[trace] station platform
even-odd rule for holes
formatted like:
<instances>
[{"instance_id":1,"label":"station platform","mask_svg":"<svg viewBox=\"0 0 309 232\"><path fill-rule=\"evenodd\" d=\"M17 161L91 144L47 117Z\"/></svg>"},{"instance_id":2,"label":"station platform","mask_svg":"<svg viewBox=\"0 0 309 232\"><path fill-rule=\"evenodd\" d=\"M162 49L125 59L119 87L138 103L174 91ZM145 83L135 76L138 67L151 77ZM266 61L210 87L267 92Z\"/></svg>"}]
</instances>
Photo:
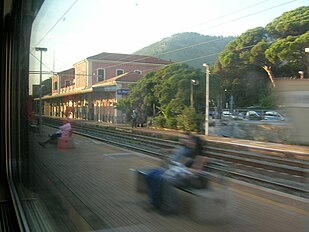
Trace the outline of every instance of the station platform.
<instances>
[{"instance_id":1,"label":"station platform","mask_svg":"<svg viewBox=\"0 0 309 232\"><path fill-rule=\"evenodd\" d=\"M159 167L159 159L151 157L132 151L112 146L108 144L73 134L74 144L74 149L59 150L54 144L49 144L43 149L37 142L46 139L48 134L54 132L53 128L43 126L43 137L36 133L31 133L30 144L31 155L30 160L31 181L28 189L25 193L23 204L35 199L40 204L40 211L44 213L44 218L55 231L69 231L134 232L157 232L168 231L183 232L187 231L198 232L210 231L215 232L235 231L240 232L260 232L273 231L288 232L293 231L302 232L309 231L309 224L308 220L309 210L298 208L288 203L280 204L265 197L259 197L249 193L243 193L241 189L231 188L232 198L231 206L232 214L225 220L211 222L197 221L186 215L179 214L166 216L154 211L144 210L148 203L148 197L135 192L135 170L141 168ZM154 130L158 133L176 133L173 131L159 131L149 128L135 128L131 130Z\"/></svg>"}]
</instances>

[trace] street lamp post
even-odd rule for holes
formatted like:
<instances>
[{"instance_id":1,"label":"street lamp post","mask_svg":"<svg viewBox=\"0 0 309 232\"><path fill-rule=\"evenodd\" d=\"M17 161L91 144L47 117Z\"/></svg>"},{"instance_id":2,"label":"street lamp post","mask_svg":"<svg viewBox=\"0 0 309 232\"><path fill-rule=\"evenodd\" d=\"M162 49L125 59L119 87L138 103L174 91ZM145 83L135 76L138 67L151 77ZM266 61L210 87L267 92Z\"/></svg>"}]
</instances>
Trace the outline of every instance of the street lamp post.
<instances>
[{"instance_id":1,"label":"street lamp post","mask_svg":"<svg viewBox=\"0 0 309 232\"><path fill-rule=\"evenodd\" d=\"M194 85L198 85L199 84L198 80L191 79L191 97L190 99L191 103L191 108L195 107L194 106L193 93L193 87Z\"/></svg>"},{"instance_id":2,"label":"street lamp post","mask_svg":"<svg viewBox=\"0 0 309 232\"><path fill-rule=\"evenodd\" d=\"M224 98L223 96L224 101L224 105L222 106L224 106L224 110L226 110L228 107L228 102L226 101L227 97L227 89L224 89Z\"/></svg>"},{"instance_id":3,"label":"street lamp post","mask_svg":"<svg viewBox=\"0 0 309 232\"><path fill-rule=\"evenodd\" d=\"M202 65L205 67L206 71L206 77L205 86L206 84L205 95L206 95L205 98L205 136L209 135L208 134L209 118L209 73L210 73L209 69L209 65L205 63Z\"/></svg>"},{"instance_id":4,"label":"street lamp post","mask_svg":"<svg viewBox=\"0 0 309 232\"><path fill-rule=\"evenodd\" d=\"M39 92L39 134L42 135L42 54L43 50L45 53L47 50L47 48L40 47L36 47L35 49L36 51L40 51L40 78L39 87L40 85Z\"/></svg>"}]
</instances>

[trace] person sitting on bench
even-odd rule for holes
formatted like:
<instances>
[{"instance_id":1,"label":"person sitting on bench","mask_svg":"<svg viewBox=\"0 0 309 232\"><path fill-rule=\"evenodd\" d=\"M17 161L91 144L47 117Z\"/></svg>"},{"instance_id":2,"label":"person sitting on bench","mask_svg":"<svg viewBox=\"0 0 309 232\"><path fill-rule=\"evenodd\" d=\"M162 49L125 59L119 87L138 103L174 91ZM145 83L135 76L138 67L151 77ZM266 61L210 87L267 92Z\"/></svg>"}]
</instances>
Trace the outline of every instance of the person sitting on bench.
<instances>
[{"instance_id":1,"label":"person sitting on bench","mask_svg":"<svg viewBox=\"0 0 309 232\"><path fill-rule=\"evenodd\" d=\"M58 130L56 132L49 136L49 137L46 141L42 142L39 142L39 146L40 144L44 149L45 147L45 145L50 142L53 141L57 140L60 137L69 137L72 132L71 124L69 119L67 118L65 121L64 125L60 126Z\"/></svg>"},{"instance_id":2,"label":"person sitting on bench","mask_svg":"<svg viewBox=\"0 0 309 232\"><path fill-rule=\"evenodd\" d=\"M202 169L203 163L202 165L201 159L196 160L196 156L201 157L202 147L201 142L199 137L194 136L190 133L186 133L182 142L182 148L176 150L176 153L172 154L170 158L169 167L165 167L155 168L151 170L148 174L146 178L149 192L150 204L150 208L155 208L159 209L161 213L167 214L171 214L176 212L177 207L174 198L174 186L178 186L185 183L186 176L189 178L197 173L197 169ZM177 171L181 171L182 178L176 178ZM205 159L202 159L204 164ZM195 162L198 161L198 164ZM182 183L180 182L185 181Z\"/></svg>"}]
</instances>

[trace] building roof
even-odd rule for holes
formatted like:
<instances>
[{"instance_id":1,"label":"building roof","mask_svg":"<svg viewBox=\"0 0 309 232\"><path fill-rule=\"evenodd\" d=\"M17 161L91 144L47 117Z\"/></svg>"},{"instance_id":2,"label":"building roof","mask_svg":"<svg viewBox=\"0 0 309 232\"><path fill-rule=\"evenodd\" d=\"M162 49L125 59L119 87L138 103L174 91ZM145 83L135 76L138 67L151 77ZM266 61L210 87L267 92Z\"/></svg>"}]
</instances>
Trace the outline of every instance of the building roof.
<instances>
[{"instance_id":1,"label":"building roof","mask_svg":"<svg viewBox=\"0 0 309 232\"><path fill-rule=\"evenodd\" d=\"M80 89L69 92L56 94L50 95L46 95L42 97L43 100L55 98L65 97L73 95L82 94L93 92L93 88L83 88L85 89ZM39 98L35 98L34 100L39 100Z\"/></svg>"},{"instance_id":2,"label":"building roof","mask_svg":"<svg viewBox=\"0 0 309 232\"><path fill-rule=\"evenodd\" d=\"M59 75L72 75L73 74L74 76L75 72L75 68L71 68L57 73Z\"/></svg>"},{"instance_id":3,"label":"building roof","mask_svg":"<svg viewBox=\"0 0 309 232\"><path fill-rule=\"evenodd\" d=\"M52 78L59 76L66 77L66 76L73 77L74 79L75 72L75 68L71 68L60 72L54 73L52 77L51 75Z\"/></svg>"},{"instance_id":4,"label":"building roof","mask_svg":"<svg viewBox=\"0 0 309 232\"><path fill-rule=\"evenodd\" d=\"M114 53L108 53L104 52L87 58L89 60L104 60L113 61L132 62L144 63L159 64L170 64L173 62L169 61L163 60L159 58L148 56L138 55L134 55Z\"/></svg>"},{"instance_id":5,"label":"building roof","mask_svg":"<svg viewBox=\"0 0 309 232\"><path fill-rule=\"evenodd\" d=\"M144 75L134 72L128 72L123 74L122 74L118 76L111 78L110 79L99 82L92 85L94 87L105 85L109 85L114 83L115 82L136 82L142 78L143 76Z\"/></svg>"}]
</instances>

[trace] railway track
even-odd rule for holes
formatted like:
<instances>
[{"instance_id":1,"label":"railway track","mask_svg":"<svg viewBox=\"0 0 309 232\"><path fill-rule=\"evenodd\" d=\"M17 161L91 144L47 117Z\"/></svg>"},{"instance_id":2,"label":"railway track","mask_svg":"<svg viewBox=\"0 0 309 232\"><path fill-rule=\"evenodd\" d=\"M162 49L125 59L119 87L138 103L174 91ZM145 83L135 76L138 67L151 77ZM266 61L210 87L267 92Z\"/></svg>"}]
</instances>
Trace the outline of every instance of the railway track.
<instances>
[{"instance_id":1,"label":"railway track","mask_svg":"<svg viewBox=\"0 0 309 232\"><path fill-rule=\"evenodd\" d=\"M205 141L203 153L212 159L212 165L208 167L210 171L219 173L226 176L269 188L306 198L309 198L309 189L308 185L309 171L309 163L306 154L293 153L293 151L284 151L241 145L243 144L231 144L215 141ZM149 155L164 159L169 153L173 149L179 144L177 136L157 135L151 134L133 133L130 129L126 129L118 127L101 127L95 126L85 123L82 124L74 123L73 127L74 133L114 145L137 151ZM59 119L44 118L44 123L50 126L57 127L62 123Z\"/></svg>"}]
</instances>

